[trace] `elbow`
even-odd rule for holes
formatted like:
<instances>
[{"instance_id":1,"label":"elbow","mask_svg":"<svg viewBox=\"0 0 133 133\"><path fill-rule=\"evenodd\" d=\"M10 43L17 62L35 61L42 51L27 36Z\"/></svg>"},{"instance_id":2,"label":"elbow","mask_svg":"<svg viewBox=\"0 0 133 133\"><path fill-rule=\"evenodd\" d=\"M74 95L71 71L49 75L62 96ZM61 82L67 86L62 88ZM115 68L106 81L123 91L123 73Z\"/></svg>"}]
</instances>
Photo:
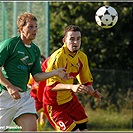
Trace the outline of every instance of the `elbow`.
<instances>
[{"instance_id":1,"label":"elbow","mask_svg":"<svg viewBox=\"0 0 133 133\"><path fill-rule=\"evenodd\" d=\"M39 82L40 80L39 76L40 78L39 74L36 74L32 77L34 77L35 82Z\"/></svg>"}]
</instances>

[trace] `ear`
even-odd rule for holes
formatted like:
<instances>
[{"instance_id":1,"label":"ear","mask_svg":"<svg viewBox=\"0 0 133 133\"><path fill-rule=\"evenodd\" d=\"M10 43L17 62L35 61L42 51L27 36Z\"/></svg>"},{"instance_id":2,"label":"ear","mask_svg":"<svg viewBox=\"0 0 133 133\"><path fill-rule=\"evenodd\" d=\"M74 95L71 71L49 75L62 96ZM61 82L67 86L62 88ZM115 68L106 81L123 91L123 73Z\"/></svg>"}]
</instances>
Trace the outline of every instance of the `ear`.
<instances>
[{"instance_id":1,"label":"ear","mask_svg":"<svg viewBox=\"0 0 133 133\"><path fill-rule=\"evenodd\" d=\"M23 32L23 27L21 27L19 28L20 32Z\"/></svg>"},{"instance_id":2,"label":"ear","mask_svg":"<svg viewBox=\"0 0 133 133\"><path fill-rule=\"evenodd\" d=\"M62 42L65 43L65 38L64 39L63 37Z\"/></svg>"}]
</instances>

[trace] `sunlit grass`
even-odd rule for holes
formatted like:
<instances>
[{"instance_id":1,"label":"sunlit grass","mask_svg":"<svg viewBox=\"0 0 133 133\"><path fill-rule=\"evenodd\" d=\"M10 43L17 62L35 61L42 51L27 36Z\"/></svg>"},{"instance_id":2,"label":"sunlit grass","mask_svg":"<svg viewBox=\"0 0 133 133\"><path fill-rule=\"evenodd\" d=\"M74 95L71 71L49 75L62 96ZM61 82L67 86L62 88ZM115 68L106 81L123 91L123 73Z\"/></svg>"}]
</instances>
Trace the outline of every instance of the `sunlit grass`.
<instances>
[{"instance_id":1,"label":"sunlit grass","mask_svg":"<svg viewBox=\"0 0 133 133\"><path fill-rule=\"evenodd\" d=\"M132 110L124 110L120 112L115 112L106 110L96 109L97 110L86 109L87 114L89 118L88 127L88 131L133 131L132 126L132 119L133 121L132 114ZM49 126L45 128L45 131L56 131L50 126ZM19 130L8 130L13 132L16 131L21 131ZM15 127L15 123L10 124L13 126L14 125Z\"/></svg>"},{"instance_id":2,"label":"sunlit grass","mask_svg":"<svg viewBox=\"0 0 133 133\"><path fill-rule=\"evenodd\" d=\"M133 130L132 127L132 119L133 121L132 114L132 110L124 110L120 112L106 111L108 110L95 109L97 110L93 111L90 109L88 109L87 113L89 118L88 127L89 130L96 131L131 131Z\"/></svg>"}]
</instances>

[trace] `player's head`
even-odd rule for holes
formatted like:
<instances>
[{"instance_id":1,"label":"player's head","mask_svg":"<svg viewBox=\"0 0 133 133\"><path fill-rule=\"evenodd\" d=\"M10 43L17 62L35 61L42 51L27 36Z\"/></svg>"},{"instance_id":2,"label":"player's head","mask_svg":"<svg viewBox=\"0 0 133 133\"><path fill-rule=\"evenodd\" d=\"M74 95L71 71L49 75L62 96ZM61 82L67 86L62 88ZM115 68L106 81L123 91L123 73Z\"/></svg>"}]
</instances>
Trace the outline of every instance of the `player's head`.
<instances>
[{"instance_id":1,"label":"player's head","mask_svg":"<svg viewBox=\"0 0 133 133\"><path fill-rule=\"evenodd\" d=\"M64 32L63 44L64 42L66 44L68 49L69 49L69 51L73 53L77 52L80 48L81 44L81 31L79 27L75 25L70 25L67 27L66 28Z\"/></svg>"},{"instance_id":2,"label":"player's head","mask_svg":"<svg viewBox=\"0 0 133 133\"><path fill-rule=\"evenodd\" d=\"M31 13L26 12L24 13L19 15L17 21L18 32L20 32L22 36L23 36L28 39L32 39L31 40L35 39L37 30L38 30L37 23L37 18Z\"/></svg>"}]
</instances>

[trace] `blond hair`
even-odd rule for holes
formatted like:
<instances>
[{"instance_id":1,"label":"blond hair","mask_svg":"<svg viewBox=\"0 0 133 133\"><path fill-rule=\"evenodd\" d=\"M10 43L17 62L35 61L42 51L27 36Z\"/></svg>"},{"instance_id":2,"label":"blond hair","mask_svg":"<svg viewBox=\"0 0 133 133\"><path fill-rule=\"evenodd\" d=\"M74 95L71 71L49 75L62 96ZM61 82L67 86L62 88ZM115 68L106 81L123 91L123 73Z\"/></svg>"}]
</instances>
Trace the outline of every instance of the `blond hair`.
<instances>
[{"instance_id":1,"label":"blond hair","mask_svg":"<svg viewBox=\"0 0 133 133\"><path fill-rule=\"evenodd\" d=\"M19 15L17 20L17 24L18 32L20 32L20 28L21 28L27 24L27 22L32 20L37 21L37 19L35 15L31 13L25 12L24 13Z\"/></svg>"}]
</instances>

